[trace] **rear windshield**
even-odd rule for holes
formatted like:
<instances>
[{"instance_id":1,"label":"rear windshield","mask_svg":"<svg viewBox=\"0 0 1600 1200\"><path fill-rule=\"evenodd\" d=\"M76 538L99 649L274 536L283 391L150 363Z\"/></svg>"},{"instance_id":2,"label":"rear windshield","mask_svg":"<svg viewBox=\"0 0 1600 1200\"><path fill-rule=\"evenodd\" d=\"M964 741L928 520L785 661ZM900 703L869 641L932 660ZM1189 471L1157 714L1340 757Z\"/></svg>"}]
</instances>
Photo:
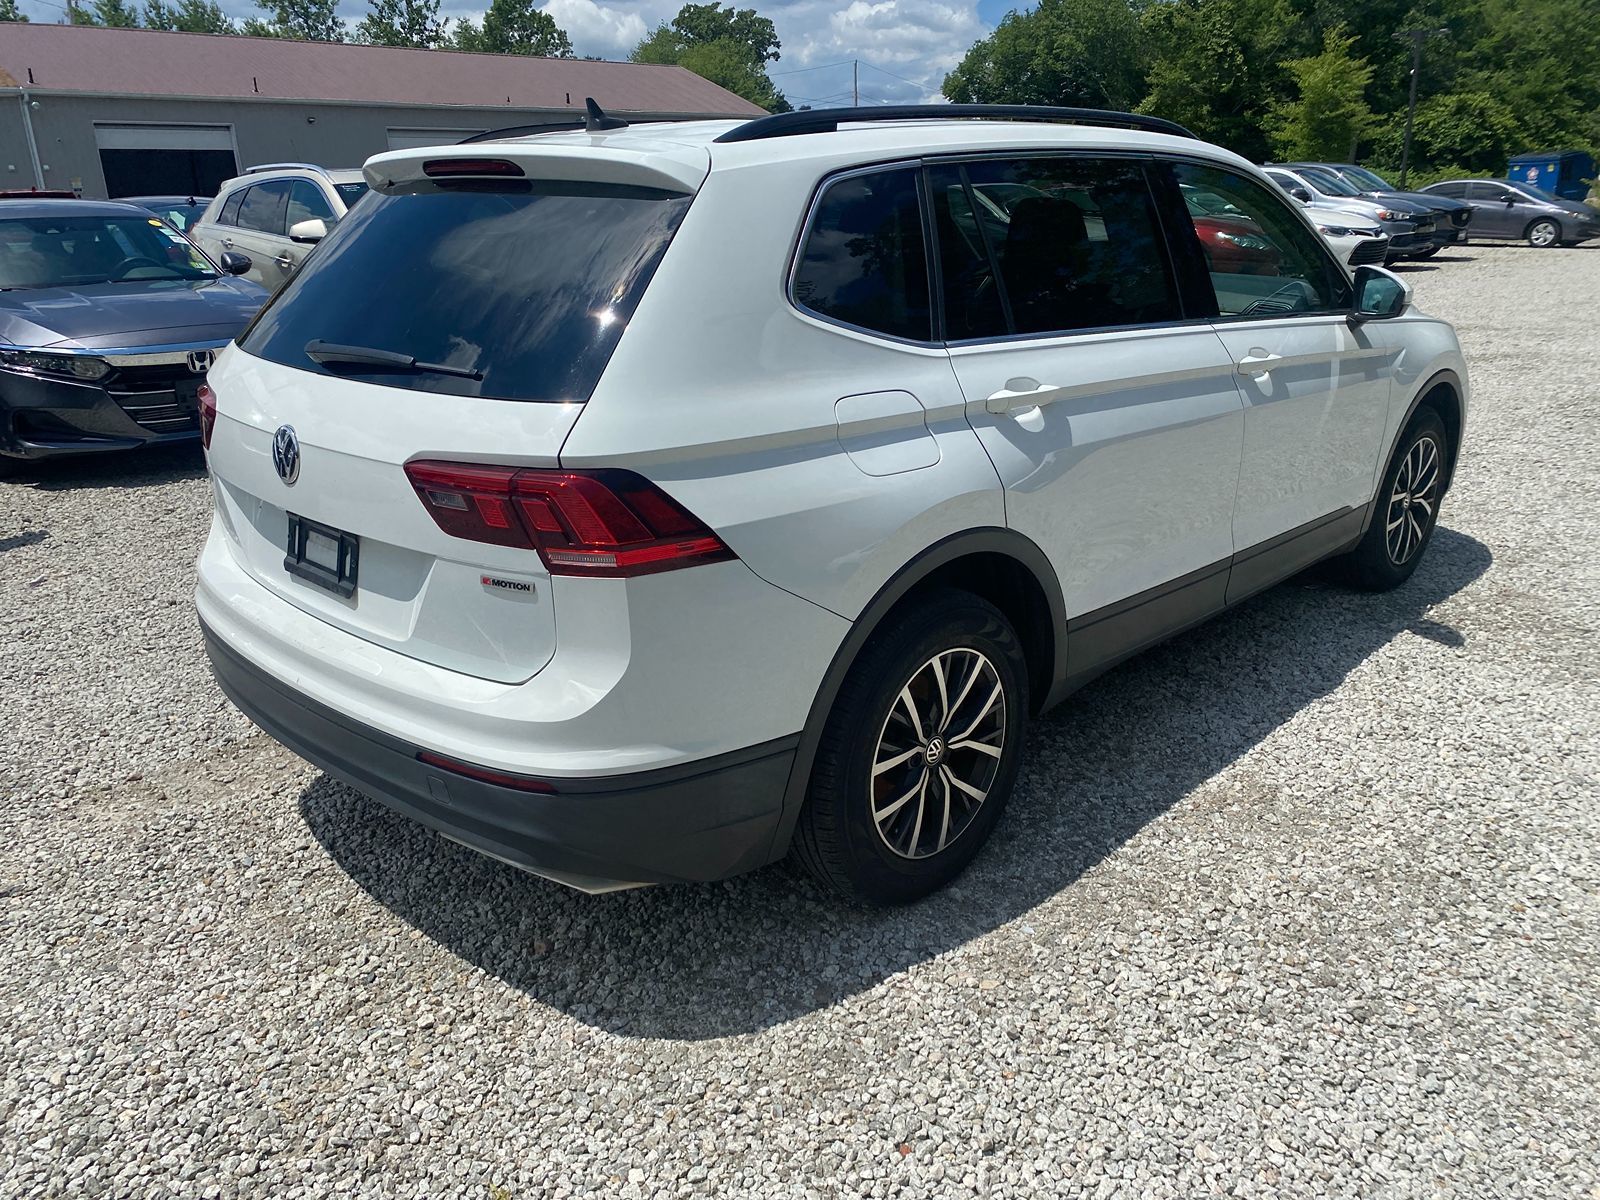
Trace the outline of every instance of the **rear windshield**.
<instances>
[{"instance_id":1,"label":"rear windshield","mask_svg":"<svg viewBox=\"0 0 1600 1200\"><path fill-rule=\"evenodd\" d=\"M412 390L509 400L559 402L587 400L689 205L688 197L646 189L595 184L539 183L524 191L439 190L399 195L370 194L335 227L240 339L248 353L294 368ZM305 351L311 342L367 349L453 369L447 373L335 361L315 362Z\"/></svg>"}]
</instances>

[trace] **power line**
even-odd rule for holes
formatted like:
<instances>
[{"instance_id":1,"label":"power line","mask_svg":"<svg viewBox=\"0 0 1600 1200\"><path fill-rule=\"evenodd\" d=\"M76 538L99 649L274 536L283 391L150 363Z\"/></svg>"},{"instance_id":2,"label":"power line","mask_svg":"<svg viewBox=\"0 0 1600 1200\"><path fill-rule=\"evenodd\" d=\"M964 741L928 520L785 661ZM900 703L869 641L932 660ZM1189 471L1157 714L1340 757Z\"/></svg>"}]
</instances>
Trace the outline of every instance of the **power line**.
<instances>
[{"instance_id":1,"label":"power line","mask_svg":"<svg viewBox=\"0 0 1600 1200\"><path fill-rule=\"evenodd\" d=\"M856 60L842 60L838 62L811 67L791 69L777 72L768 72L769 77L824 70L849 65Z\"/></svg>"}]
</instances>

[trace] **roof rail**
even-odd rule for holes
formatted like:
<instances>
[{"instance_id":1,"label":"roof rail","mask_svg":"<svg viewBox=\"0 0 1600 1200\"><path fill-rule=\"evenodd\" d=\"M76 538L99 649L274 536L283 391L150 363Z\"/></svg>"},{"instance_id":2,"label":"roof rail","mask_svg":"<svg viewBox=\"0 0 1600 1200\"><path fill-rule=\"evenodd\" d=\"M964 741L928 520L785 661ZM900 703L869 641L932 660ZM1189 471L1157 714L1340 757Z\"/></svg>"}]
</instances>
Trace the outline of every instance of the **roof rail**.
<instances>
[{"instance_id":1,"label":"roof rail","mask_svg":"<svg viewBox=\"0 0 1600 1200\"><path fill-rule=\"evenodd\" d=\"M1180 124L1160 118L1111 110L1035 105L966 104L922 104L831 108L775 114L751 120L715 138L719 144L836 131L840 124L920 120L944 120L953 118L1053 122L1132 129L1192 138L1197 136Z\"/></svg>"},{"instance_id":2,"label":"roof rail","mask_svg":"<svg viewBox=\"0 0 1600 1200\"><path fill-rule=\"evenodd\" d=\"M292 169L307 170L318 173L333 182L331 174L327 169L319 165L305 162L283 162L277 163L261 164L245 167L244 175L276 170Z\"/></svg>"}]
</instances>

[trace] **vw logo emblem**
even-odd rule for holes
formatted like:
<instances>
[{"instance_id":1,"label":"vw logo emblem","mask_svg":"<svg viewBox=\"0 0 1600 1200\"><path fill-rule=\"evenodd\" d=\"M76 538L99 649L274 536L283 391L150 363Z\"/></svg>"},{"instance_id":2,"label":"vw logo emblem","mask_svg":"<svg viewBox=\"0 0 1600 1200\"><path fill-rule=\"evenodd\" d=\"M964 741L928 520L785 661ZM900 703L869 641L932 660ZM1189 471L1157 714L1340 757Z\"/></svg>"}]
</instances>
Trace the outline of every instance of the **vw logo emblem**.
<instances>
[{"instance_id":1,"label":"vw logo emblem","mask_svg":"<svg viewBox=\"0 0 1600 1200\"><path fill-rule=\"evenodd\" d=\"M285 484L291 486L297 481L300 468L300 448L296 434L292 426L286 424L279 427L274 434L272 448L272 456L276 471Z\"/></svg>"},{"instance_id":2,"label":"vw logo emblem","mask_svg":"<svg viewBox=\"0 0 1600 1200\"><path fill-rule=\"evenodd\" d=\"M947 749L947 744L942 736L935 735L927 744L924 750L925 762L930 769L938 766L944 757Z\"/></svg>"},{"instance_id":3,"label":"vw logo emblem","mask_svg":"<svg viewBox=\"0 0 1600 1200\"><path fill-rule=\"evenodd\" d=\"M187 366L192 374L204 374L211 368L215 359L215 351L206 349L204 350L190 351L187 355Z\"/></svg>"}]
</instances>

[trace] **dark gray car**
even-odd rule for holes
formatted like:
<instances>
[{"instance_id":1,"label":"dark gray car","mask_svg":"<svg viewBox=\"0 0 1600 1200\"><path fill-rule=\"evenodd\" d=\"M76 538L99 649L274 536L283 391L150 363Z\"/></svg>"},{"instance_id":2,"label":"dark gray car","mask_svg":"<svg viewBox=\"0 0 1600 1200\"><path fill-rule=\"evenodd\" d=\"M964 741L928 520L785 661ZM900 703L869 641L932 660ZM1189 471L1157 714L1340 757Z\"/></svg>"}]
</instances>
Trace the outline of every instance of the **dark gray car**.
<instances>
[{"instance_id":1,"label":"dark gray car","mask_svg":"<svg viewBox=\"0 0 1600 1200\"><path fill-rule=\"evenodd\" d=\"M1559 197L1528 184L1509 180L1465 179L1440 182L1423 189L1424 194L1443 196L1466 201L1474 210L1472 232L1474 237L1525 241L1534 247L1569 246L1600 236L1600 211L1589 205Z\"/></svg>"},{"instance_id":2,"label":"dark gray car","mask_svg":"<svg viewBox=\"0 0 1600 1200\"><path fill-rule=\"evenodd\" d=\"M232 341L269 295L257 284L229 276L250 269L244 255L225 255L220 269L173 227L136 205L78 200L26 200L0 199L0 475L15 461L132 448L149 443L198 439L197 393L216 350Z\"/></svg>"}]
</instances>

